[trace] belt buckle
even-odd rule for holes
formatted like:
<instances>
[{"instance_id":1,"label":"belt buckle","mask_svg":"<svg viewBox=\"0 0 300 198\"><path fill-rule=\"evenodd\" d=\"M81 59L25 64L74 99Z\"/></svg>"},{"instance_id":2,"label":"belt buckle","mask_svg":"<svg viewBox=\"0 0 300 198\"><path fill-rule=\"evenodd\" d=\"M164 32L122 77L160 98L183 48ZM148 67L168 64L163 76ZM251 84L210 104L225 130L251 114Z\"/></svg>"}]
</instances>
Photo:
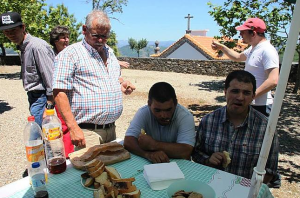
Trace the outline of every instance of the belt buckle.
<instances>
[{"instance_id":1,"label":"belt buckle","mask_svg":"<svg viewBox=\"0 0 300 198\"><path fill-rule=\"evenodd\" d=\"M106 125L104 123L102 126L103 131L104 130ZM95 124L95 130L97 130L97 125L99 124Z\"/></svg>"}]
</instances>

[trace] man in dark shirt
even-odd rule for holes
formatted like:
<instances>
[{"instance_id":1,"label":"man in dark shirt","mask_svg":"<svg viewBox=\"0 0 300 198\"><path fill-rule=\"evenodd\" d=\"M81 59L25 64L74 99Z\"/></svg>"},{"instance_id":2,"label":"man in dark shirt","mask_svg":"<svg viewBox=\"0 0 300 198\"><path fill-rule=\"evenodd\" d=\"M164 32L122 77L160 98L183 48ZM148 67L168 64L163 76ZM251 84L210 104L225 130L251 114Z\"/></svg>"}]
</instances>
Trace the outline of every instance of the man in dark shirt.
<instances>
[{"instance_id":1,"label":"man in dark shirt","mask_svg":"<svg viewBox=\"0 0 300 198\"><path fill-rule=\"evenodd\" d=\"M25 24L23 24L20 14L13 12L7 12L0 15L0 29L9 40L17 45L18 48L21 52L21 77L23 82L23 86L28 95L29 107L31 115L35 116L35 120L41 127L44 112L46 104L49 109L53 106L52 85L52 78L54 65L53 63L55 56L53 51L50 45L45 41L36 37L32 36L25 31Z\"/></svg>"}]
</instances>

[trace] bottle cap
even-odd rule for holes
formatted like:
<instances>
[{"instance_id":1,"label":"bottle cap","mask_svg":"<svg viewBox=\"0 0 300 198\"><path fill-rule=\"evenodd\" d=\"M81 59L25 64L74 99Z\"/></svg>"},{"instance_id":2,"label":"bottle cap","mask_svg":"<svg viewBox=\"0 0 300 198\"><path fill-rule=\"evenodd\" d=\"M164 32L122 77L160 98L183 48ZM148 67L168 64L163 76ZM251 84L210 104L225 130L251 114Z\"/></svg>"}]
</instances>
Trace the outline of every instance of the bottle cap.
<instances>
[{"instance_id":1,"label":"bottle cap","mask_svg":"<svg viewBox=\"0 0 300 198\"><path fill-rule=\"evenodd\" d=\"M46 111L46 115L54 115L54 109L47 109Z\"/></svg>"},{"instance_id":2,"label":"bottle cap","mask_svg":"<svg viewBox=\"0 0 300 198\"><path fill-rule=\"evenodd\" d=\"M29 116L27 120L30 121L35 121L35 117L33 116Z\"/></svg>"},{"instance_id":3,"label":"bottle cap","mask_svg":"<svg viewBox=\"0 0 300 198\"><path fill-rule=\"evenodd\" d=\"M36 168L40 167L40 163L39 162L35 162L33 163L32 164L32 168Z\"/></svg>"}]
</instances>

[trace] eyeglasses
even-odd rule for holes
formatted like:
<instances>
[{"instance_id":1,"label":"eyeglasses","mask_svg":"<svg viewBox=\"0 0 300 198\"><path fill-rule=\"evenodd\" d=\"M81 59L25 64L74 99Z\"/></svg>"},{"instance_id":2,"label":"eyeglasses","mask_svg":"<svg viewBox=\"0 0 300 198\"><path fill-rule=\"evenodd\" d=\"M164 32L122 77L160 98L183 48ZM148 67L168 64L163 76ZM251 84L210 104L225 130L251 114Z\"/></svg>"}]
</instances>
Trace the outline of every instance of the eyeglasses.
<instances>
[{"instance_id":1,"label":"eyeglasses","mask_svg":"<svg viewBox=\"0 0 300 198\"><path fill-rule=\"evenodd\" d=\"M110 36L110 31L108 34L104 35L96 34L92 34L86 26L87 31L91 34L92 38L95 39L99 40L100 38L103 39L108 39Z\"/></svg>"}]
</instances>

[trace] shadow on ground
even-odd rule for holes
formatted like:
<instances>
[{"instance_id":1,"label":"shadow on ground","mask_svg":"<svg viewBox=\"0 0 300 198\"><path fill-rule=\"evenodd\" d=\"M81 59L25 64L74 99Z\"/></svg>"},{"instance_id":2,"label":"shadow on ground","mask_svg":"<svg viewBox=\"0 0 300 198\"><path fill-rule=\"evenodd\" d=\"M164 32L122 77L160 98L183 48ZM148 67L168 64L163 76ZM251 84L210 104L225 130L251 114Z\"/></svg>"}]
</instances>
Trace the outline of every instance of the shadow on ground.
<instances>
[{"instance_id":1,"label":"shadow on ground","mask_svg":"<svg viewBox=\"0 0 300 198\"><path fill-rule=\"evenodd\" d=\"M2 100L0 100L0 114L1 114L14 108L10 107L12 106L8 106L10 105L6 102Z\"/></svg>"},{"instance_id":2,"label":"shadow on ground","mask_svg":"<svg viewBox=\"0 0 300 198\"><path fill-rule=\"evenodd\" d=\"M205 81L197 84L193 84L191 85L199 87L199 90L204 90L210 92L215 91L219 92L223 92L224 88L224 80L214 80L212 81Z\"/></svg>"},{"instance_id":3,"label":"shadow on ground","mask_svg":"<svg viewBox=\"0 0 300 198\"><path fill-rule=\"evenodd\" d=\"M299 148L300 142L300 125L299 121L300 119L300 115L299 98L294 94L287 93L283 102L280 114L277 125L278 135L279 135L280 147L280 153L289 155L293 155L295 154L300 155L300 146Z\"/></svg>"},{"instance_id":4,"label":"shadow on ground","mask_svg":"<svg viewBox=\"0 0 300 198\"><path fill-rule=\"evenodd\" d=\"M20 78L20 72L15 72L17 73L10 73L4 74L0 74L0 79L3 78L4 79L19 80Z\"/></svg>"},{"instance_id":5,"label":"shadow on ground","mask_svg":"<svg viewBox=\"0 0 300 198\"><path fill-rule=\"evenodd\" d=\"M224 80L215 80L211 81L207 81L196 84L191 84L191 86L195 86L198 87L199 90L202 90L210 92L217 92L221 93L224 92ZM226 102L225 96L218 96L214 99L218 102L221 103Z\"/></svg>"}]
</instances>

